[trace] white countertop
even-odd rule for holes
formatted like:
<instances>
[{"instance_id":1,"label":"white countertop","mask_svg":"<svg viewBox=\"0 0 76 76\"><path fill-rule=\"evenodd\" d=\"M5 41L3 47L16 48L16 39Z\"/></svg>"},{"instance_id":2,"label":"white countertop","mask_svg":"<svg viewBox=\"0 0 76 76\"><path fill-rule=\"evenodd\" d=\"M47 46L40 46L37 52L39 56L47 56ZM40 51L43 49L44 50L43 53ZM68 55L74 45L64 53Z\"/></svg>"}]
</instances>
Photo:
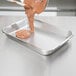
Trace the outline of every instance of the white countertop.
<instances>
[{"instance_id":1,"label":"white countertop","mask_svg":"<svg viewBox=\"0 0 76 76\"><path fill-rule=\"evenodd\" d=\"M25 46L22 45L12 40L7 37L6 36L6 35L1 32L2 28L5 26L7 26L12 23L22 19L25 17L21 16L0 16L0 76L76 76L76 17L50 17L50 18L48 17L47 16L45 21L49 23L58 27L62 27L63 29L70 30L72 31L74 36L72 40L71 39L70 43L64 46L58 51L52 55L48 56L42 56L33 51Z\"/></svg>"}]
</instances>

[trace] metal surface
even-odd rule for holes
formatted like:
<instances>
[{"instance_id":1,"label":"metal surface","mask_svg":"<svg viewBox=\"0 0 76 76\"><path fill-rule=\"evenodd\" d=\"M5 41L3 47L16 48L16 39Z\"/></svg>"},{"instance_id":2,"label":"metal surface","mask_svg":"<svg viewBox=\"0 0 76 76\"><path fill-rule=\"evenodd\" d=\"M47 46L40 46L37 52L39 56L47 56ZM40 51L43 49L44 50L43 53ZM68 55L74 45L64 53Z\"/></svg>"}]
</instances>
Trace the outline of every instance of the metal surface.
<instances>
[{"instance_id":1,"label":"metal surface","mask_svg":"<svg viewBox=\"0 0 76 76\"><path fill-rule=\"evenodd\" d=\"M15 32L21 29L29 29L27 19L24 19L19 21L15 23L14 23L11 25L4 28L3 31L6 35L10 36L17 39L21 41L25 44L27 44L25 45L29 47L29 48L34 50L39 53L43 55L48 55L56 51L57 51L57 49L61 47L63 44L67 43L70 38L71 40L72 34L72 32L70 31L65 30L63 31L61 27L60 29L50 24L46 23L43 21L37 20L36 18L35 22L34 26L35 24L35 33L31 35L31 37L27 39L20 39L16 37Z\"/></svg>"},{"instance_id":2,"label":"metal surface","mask_svg":"<svg viewBox=\"0 0 76 76\"><path fill-rule=\"evenodd\" d=\"M37 53L26 47L22 45L17 42L10 39L3 33L2 34L2 30L5 26L6 27L12 23L13 23L22 19L26 17L24 16L17 16L16 14L9 16L9 13L8 16L3 15L2 17L0 14L0 76L76 76L76 17L56 17L46 16L46 18L45 20L43 15L42 17L37 16L37 17L39 20L43 20L48 23L55 26L56 27L61 28L66 30L70 30L72 31L74 36L70 42L69 43L69 44L64 45L62 48L58 49L58 51L53 54L48 56L44 56L40 55Z\"/></svg>"}]
</instances>

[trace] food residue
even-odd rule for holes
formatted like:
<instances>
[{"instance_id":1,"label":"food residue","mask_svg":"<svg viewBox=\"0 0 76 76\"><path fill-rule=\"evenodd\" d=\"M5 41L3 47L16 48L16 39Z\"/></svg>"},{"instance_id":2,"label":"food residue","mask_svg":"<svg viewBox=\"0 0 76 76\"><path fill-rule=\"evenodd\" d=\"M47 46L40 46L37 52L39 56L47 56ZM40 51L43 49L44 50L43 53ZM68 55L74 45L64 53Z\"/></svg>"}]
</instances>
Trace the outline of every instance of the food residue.
<instances>
[{"instance_id":1,"label":"food residue","mask_svg":"<svg viewBox=\"0 0 76 76\"><path fill-rule=\"evenodd\" d=\"M35 14L39 14L44 11L45 8L47 3L47 0L24 0L24 2L22 2L26 5L24 6L25 12L26 14L28 19L30 30L29 31L25 29L21 30L16 32L16 37L23 39L29 38L32 33L34 33L34 16Z\"/></svg>"}]
</instances>

